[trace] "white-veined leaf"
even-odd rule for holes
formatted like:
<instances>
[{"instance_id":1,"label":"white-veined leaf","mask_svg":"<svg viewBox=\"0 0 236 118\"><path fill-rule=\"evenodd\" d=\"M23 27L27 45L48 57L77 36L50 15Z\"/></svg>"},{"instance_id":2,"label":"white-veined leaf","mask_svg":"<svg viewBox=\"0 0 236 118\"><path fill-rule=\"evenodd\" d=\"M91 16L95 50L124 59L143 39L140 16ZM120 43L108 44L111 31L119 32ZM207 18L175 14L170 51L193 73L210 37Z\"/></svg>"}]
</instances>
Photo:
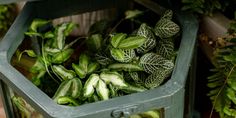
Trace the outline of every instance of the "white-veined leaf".
<instances>
[{"instance_id":1,"label":"white-veined leaf","mask_svg":"<svg viewBox=\"0 0 236 118\"><path fill-rule=\"evenodd\" d=\"M158 70L159 69L163 68L166 69L172 69L174 66L173 62L170 60L168 60L159 55L158 55L154 53L148 53L144 55L140 58L140 62L139 63L142 68L143 66L144 71L150 74L151 74Z\"/></svg>"},{"instance_id":2,"label":"white-veined leaf","mask_svg":"<svg viewBox=\"0 0 236 118\"><path fill-rule=\"evenodd\" d=\"M161 38L168 38L173 36L179 32L180 28L177 24L172 21L168 19L162 19L158 21L154 29L155 35L159 36Z\"/></svg>"},{"instance_id":3,"label":"white-veined leaf","mask_svg":"<svg viewBox=\"0 0 236 118\"><path fill-rule=\"evenodd\" d=\"M112 56L116 61L123 62L131 62L132 60L136 55L134 50L133 49L125 50L113 48L110 50L110 52Z\"/></svg>"},{"instance_id":4,"label":"white-veined leaf","mask_svg":"<svg viewBox=\"0 0 236 118\"><path fill-rule=\"evenodd\" d=\"M156 51L158 52L156 53L162 56L167 59L171 59L174 53L174 43L169 39L162 39L158 41Z\"/></svg>"},{"instance_id":5,"label":"white-veined leaf","mask_svg":"<svg viewBox=\"0 0 236 118\"><path fill-rule=\"evenodd\" d=\"M156 40L154 35L151 30L151 26L150 28L147 24L143 23L143 25L142 23L137 32L137 34L138 36L142 36L146 38L146 39L144 43L144 44L137 48L137 52L140 53L145 53L153 49L156 45Z\"/></svg>"},{"instance_id":6,"label":"white-veined leaf","mask_svg":"<svg viewBox=\"0 0 236 118\"><path fill-rule=\"evenodd\" d=\"M173 69L166 69L160 68L162 69L159 69L154 72L150 75L144 80L144 83L147 88L153 88L157 87L161 84L162 84L163 81L168 77L172 70Z\"/></svg>"}]
</instances>

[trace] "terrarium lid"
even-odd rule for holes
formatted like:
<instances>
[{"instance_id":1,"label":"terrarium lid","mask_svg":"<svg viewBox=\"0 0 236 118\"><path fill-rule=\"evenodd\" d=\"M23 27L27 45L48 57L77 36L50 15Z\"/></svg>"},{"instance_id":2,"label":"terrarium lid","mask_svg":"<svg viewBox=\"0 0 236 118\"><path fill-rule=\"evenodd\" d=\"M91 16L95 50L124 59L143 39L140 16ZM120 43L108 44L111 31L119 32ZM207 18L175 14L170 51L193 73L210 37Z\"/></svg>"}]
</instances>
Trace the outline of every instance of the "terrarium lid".
<instances>
[{"instance_id":1,"label":"terrarium lid","mask_svg":"<svg viewBox=\"0 0 236 118\"><path fill-rule=\"evenodd\" d=\"M27 1L40 1L38 0L0 0L0 4L6 4L18 2Z\"/></svg>"}]
</instances>

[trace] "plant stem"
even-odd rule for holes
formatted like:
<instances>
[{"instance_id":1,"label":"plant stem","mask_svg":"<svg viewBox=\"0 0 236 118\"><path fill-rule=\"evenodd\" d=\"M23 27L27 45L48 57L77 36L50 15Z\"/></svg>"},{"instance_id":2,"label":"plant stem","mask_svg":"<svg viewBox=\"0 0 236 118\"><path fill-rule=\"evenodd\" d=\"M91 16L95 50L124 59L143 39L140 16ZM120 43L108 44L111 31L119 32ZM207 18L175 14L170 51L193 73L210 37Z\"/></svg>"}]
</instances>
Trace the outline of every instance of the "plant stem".
<instances>
[{"instance_id":1,"label":"plant stem","mask_svg":"<svg viewBox=\"0 0 236 118\"><path fill-rule=\"evenodd\" d=\"M45 55L44 50L44 40L42 38L42 50L41 48L42 52L42 55L45 67L46 70L50 77L58 84L60 84L51 74L48 69L48 67Z\"/></svg>"}]
</instances>

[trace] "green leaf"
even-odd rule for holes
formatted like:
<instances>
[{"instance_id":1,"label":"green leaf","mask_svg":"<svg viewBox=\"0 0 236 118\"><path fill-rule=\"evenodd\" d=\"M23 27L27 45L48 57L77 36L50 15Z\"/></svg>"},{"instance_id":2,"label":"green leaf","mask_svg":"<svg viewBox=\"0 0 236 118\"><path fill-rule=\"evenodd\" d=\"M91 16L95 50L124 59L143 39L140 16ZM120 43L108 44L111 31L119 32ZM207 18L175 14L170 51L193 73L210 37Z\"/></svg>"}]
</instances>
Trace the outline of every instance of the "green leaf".
<instances>
[{"instance_id":1,"label":"green leaf","mask_svg":"<svg viewBox=\"0 0 236 118\"><path fill-rule=\"evenodd\" d=\"M37 19L33 20L33 21L30 26L30 30L36 33L37 31L38 33L37 29L40 27L47 25L50 21L45 20L41 19Z\"/></svg>"},{"instance_id":2,"label":"green leaf","mask_svg":"<svg viewBox=\"0 0 236 118\"><path fill-rule=\"evenodd\" d=\"M82 95L82 91L83 87L82 83L80 79L75 77L76 78L74 78L69 81L73 82L71 83L71 87L70 90L71 88L70 94L71 92L70 97L75 98L77 98L81 96Z\"/></svg>"},{"instance_id":3,"label":"green leaf","mask_svg":"<svg viewBox=\"0 0 236 118\"><path fill-rule=\"evenodd\" d=\"M75 77L76 75L76 74L73 70L69 70L64 67L65 66L59 65L53 65L52 68L55 73L56 74L60 76L63 80L71 79Z\"/></svg>"},{"instance_id":4,"label":"green leaf","mask_svg":"<svg viewBox=\"0 0 236 118\"><path fill-rule=\"evenodd\" d=\"M57 104L64 105L69 105L67 104L75 106L79 106L79 104L74 98L66 96L60 96L57 101Z\"/></svg>"},{"instance_id":5,"label":"green leaf","mask_svg":"<svg viewBox=\"0 0 236 118\"><path fill-rule=\"evenodd\" d=\"M163 69L159 69L154 72L144 80L144 83L147 88L151 88L152 89L159 86L169 75L171 73L172 69L165 69L161 68Z\"/></svg>"},{"instance_id":6,"label":"green leaf","mask_svg":"<svg viewBox=\"0 0 236 118\"><path fill-rule=\"evenodd\" d=\"M25 50L25 52L26 52L28 56L33 57L37 57L37 56L34 52L33 50Z\"/></svg>"},{"instance_id":7,"label":"green leaf","mask_svg":"<svg viewBox=\"0 0 236 118\"><path fill-rule=\"evenodd\" d=\"M227 55L223 57L224 59L224 60L232 62L236 62L236 55Z\"/></svg>"},{"instance_id":8,"label":"green leaf","mask_svg":"<svg viewBox=\"0 0 236 118\"><path fill-rule=\"evenodd\" d=\"M112 46L115 48L117 48L120 44L120 42L126 38L127 34L123 33L117 33L119 34L114 34L116 35L112 36L111 41Z\"/></svg>"},{"instance_id":9,"label":"green leaf","mask_svg":"<svg viewBox=\"0 0 236 118\"><path fill-rule=\"evenodd\" d=\"M135 51L133 49L125 50L113 48L110 50L110 52L112 56L116 61L123 62L131 62L134 57L136 57Z\"/></svg>"},{"instance_id":10,"label":"green leaf","mask_svg":"<svg viewBox=\"0 0 236 118\"><path fill-rule=\"evenodd\" d=\"M121 90L125 92L126 93L133 93L146 91L147 89L143 87L139 87L131 85L127 85L129 86L118 88Z\"/></svg>"},{"instance_id":11,"label":"green leaf","mask_svg":"<svg viewBox=\"0 0 236 118\"><path fill-rule=\"evenodd\" d=\"M139 10L127 10L125 13L125 17L126 15L125 19L131 19L136 17L142 14L143 14L143 12Z\"/></svg>"},{"instance_id":12,"label":"green leaf","mask_svg":"<svg viewBox=\"0 0 236 118\"><path fill-rule=\"evenodd\" d=\"M82 89L83 87L81 82L80 79L76 78L72 78L74 79L70 79L62 82L56 92L53 97L53 100L56 102L58 102L58 99L63 96L67 96L71 97L75 99L79 97L82 93Z\"/></svg>"},{"instance_id":13,"label":"green leaf","mask_svg":"<svg viewBox=\"0 0 236 118\"><path fill-rule=\"evenodd\" d=\"M88 65L90 61L90 57L83 53L82 53L79 58L79 67L80 65L82 69L84 69L87 73L88 67Z\"/></svg>"},{"instance_id":14,"label":"green leaf","mask_svg":"<svg viewBox=\"0 0 236 118\"><path fill-rule=\"evenodd\" d=\"M42 70L40 71L39 71L37 75L32 77L32 79L31 80L34 85L39 86L41 85L41 80L44 76L46 73L46 71Z\"/></svg>"},{"instance_id":15,"label":"green leaf","mask_svg":"<svg viewBox=\"0 0 236 118\"><path fill-rule=\"evenodd\" d=\"M158 36L162 38L168 38L173 36L179 32L180 30L180 28L177 24L172 21L168 19L162 19L158 21L154 29L154 31L157 37Z\"/></svg>"},{"instance_id":16,"label":"green leaf","mask_svg":"<svg viewBox=\"0 0 236 118\"><path fill-rule=\"evenodd\" d=\"M139 64L127 63L112 63L114 64L110 64L108 67L108 69L119 71L123 71L121 70L126 71L131 71L129 72L134 71L143 71L143 68L138 65Z\"/></svg>"},{"instance_id":17,"label":"green leaf","mask_svg":"<svg viewBox=\"0 0 236 118\"><path fill-rule=\"evenodd\" d=\"M124 80L122 76L123 75L118 74L120 73L114 72L102 72L100 75L100 79L102 79L107 84L111 83L113 85L117 87L126 87L127 85Z\"/></svg>"},{"instance_id":18,"label":"green leaf","mask_svg":"<svg viewBox=\"0 0 236 118\"><path fill-rule=\"evenodd\" d=\"M158 54L162 56L167 59L171 59L173 57L174 53L174 43L170 40L172 39L162 39L158 41L156 51L157 49L157 54Z\"/></svg>"},{"instance_id":19,"label":"green leaf","mask_svg":"<svg viewBox=\"0 0 236 118\"><path fill-rule=\"evenodd\" d=\"M170 60L168 60L159 55L158 55L154 53L148 53L144 55L140 58L139 66L140 65L144 70L144 71L150 74L154 73L155 72L159 69L163 68L169 70L173 68L174 67L174 63Z\"/></svg>"},{"instance_id":20,"label":"green leaf","mask_svg":"<svg viewBox=\"0 0 236 118\"><path fill-rule=\"evenodd\" d=\"M52 56L52 58L51 62L53 63L60 64L68 60L72 54L73 54L74 50L69 48L70 49L66 49L59 52Z\"/></svg>"},{"instance_id":21,"label":"green leaf","mask_svg":"<svg viewBox=\"0 0 236 118\"><path fill-rule=\"evenodd\" d=\"M140 114L141 117L144 118L142 117L147 118L161 118L160 113L158 111L150 110L151 111L144 112Z\"/></svg>"},{"instance_id":22,"label":"green leaf","mask_svg":"<svg viewBox=\"0 0 236 118\"><path fill-rule=\"evenodd\" d=\"M95 62L93 62L89 64L88 67L87 73L90 74L99 69L100 66L99 63Z\"/></svg>"},{"instance_id":23,"label":"green leaf","mask_svg":"<svg viewBox=\"0 0 236 118\"><path fill-rule=\"evenodd\" d=\"M142 36L146 38L145 42L139 47L137 48L137 52L139 53L143 53L142 54L147 52L153 49L156 45L156 39L153 33L152 32L151 26L150 28L147 24L143 23L143 25L142 23L137 32L137 34L138 36Z\"/></svg>"},{"instance_id":24,"label":"green leaf","mask_svg":"<svg viewBox=\"0 0 236 118\"><path fill-rule=\"evenodd\" d=\"M162 16L161 19L167 19L171 20L173 16L173 11L171 10L166 10Z\"/></svg>"},{"instance_id":25,"label":"green leaf","mask_svg":"<svg viewBox=\"0 0 236 118\"><path fill-rule=\"evenodd\" d=\"M94 89L97 85L100 78L98 74L92 74L85 83L83 91L85 91L83 93L83 97L88 98L92 96L94 92Z\"/></svg>"},{"instance_id":26,"label":"green leaf","mask_svg":"<svg viewBox=\"0 0 236 118\"><path fill-rule=\"evenodd\" d=\"M80 66L73 63L72 62L72 67L78 76L82 79L86 77L87 71L88 70L85 70Z\"/></svg>"},{"instance_id":27,"label":"green leaf","mask_svg":"<svg viewBox=\"0 0 236 118\"><path fill-rule=\"evenodd\" d=\"M99 80L97 86L96 87L96 91L99 96L102 100L108 100L109 98L109 89L107 88L106 83L101 80Z\"/></svg>"},{"instance_id":28,"label":"green leaf","mask_svg":"<svg viewBox=\"0 0 236 118\"><path fill-rule=\"evenodd\" d=\"M71 79L64 81L63 81L58 88L52 99L56 102L57 102L58 98L62 96L69 96L70 93L69 93L71 86L72 81L69 80Z\"/></svg>"},{"instance_id":29,"label":"green leaf","mask_svg":"<svg viewBox=\"0 0 236 118\"><path fill-rule=\"evenodd\" d=\"M101 50L102 46L102 43L103 39L101 34L92 34L88 39L87 41L86 39L86 42L88 49L93 51L96 52L99 50Z\"/></svg>"},{"instance_id":30,"label":"green leaf","mask_svg":"<svg viewBox=\"0 0 236 118\"><path fill-rule=\"evenodd\" d=\"M30 114L34 112L33 108L29 105L28 104L23 98L14 96L12 98L12 102L15 107L20 111L21 115L25 116L26 118L30 118L32 114Z\"/></svg>"},{"instance_id":31,"label":"green leaf","mask_svg":"<svg viewBox=\"0 0 236 118\"><path fill-rule=\"evenodd\" d=\"M19 62L21 58L23 53L27 53L28 56L33 57L37 57L37 56L34 52L33 50L24 50L24 51L20 53L20 51L18 49L17 51L18 55L17 53L18 60Z\"/></svg>"},{"instance_id":32,"label":"green leaf","mask_svg":"<svg viewBox=\"0 0 236 118\"><path fill-rule=\"evenodd\" d=\"M107 65L111 63L112 63L112 61L109 57L109 56L102 52L97 53L95 54L95 58L98 63L102 65Z\"/></svg>"},{"instance_id":33,"label":"green leaf","mask_svg":"<svg viewBox=\"0 0 236 118\"><path fill-rule=\"evenodd\" d=\"M46 71L43 61L39 58L37 58L36 62L34 64L30 69L30 72L33 73L38 73L42 71Z\"/></svg>"},{"instance_id":34,"label":"green leaf","mask_svg":"<svg viewBox=\"0 0 236 118\"><path fill-rule=\"evenodd\" d=\"M135 82L136 85L142 85L144 82L142 78L140 77L139 76L138 72L129 72L129 74L134 82ZM145 79L146 79L146 78L145 77Z\"/></svg>"},{"instance_id":35,"label":"green leaf","mask_svg":"<svg viewBox=\"0 0 236 118\"><path fill-rule=\"evenodd\" d=\"M25 36L26 35L30 37L32 37L37 36L42 37L42 34L41 33L29 31L30 32L25 32Z\"/></svg>"},{"instance_id":36,"label":"green leaf","mask_svg":"<svg viewBox=\"0 0 236 118\"><path fill-rule=\"evenodd\" d=\"M55 36L55 35L52 31L48 31L50 32L46 32L44 35L44 38L49 39L56 37Z\"/></svg>"},{"instance_id":37,"label":"green leaf","mask_svg":"<svg viewBox=\"0 0 236 118\"><path fill-rule=\"evenodd\" d=\"M55 34L55 39L54 43L55 43L58 49L62 50L64 48L65 44L66 35L67 37L72 31L75 26L75 24L71 23L64 23L56 27Z\"/></svg>"},{"instance_id":38,"label":"green leaf","mask_svg":"<svg viewBox=\"0 0 236 118\"><path fill-rule=\"evenodd\" d=\"M119 46L117 46L117 48L124 49L134 49L139 47L144 44L144 43L146 40L146 38L142 36L132 36L130 37L129 37L125 39L120 42Z\"/></svg>"}]
</instances>

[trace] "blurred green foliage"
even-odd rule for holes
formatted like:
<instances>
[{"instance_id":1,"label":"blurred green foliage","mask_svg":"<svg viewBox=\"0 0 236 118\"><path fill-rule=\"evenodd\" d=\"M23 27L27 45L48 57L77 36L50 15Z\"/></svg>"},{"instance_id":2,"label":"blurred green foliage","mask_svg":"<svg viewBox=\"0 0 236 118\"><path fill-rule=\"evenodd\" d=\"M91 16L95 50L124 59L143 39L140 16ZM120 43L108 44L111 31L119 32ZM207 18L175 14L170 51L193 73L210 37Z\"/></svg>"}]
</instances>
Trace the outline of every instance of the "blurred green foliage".
<instances>
[{"instance_id":1,"label":"blurred green foliage","mask_svg":"<svg viewBox=\"0 0 236 118\"><path fill-rule=\"evenodd\" d=\"M210 15L211 16L213 12L217 10L220 11L224 11L224 9L228 6L231 1L232 0L181 0L182 4L183 4L182 9L182 10L194 13L206 15Z\"/></svg>"},{"instance_id":2,"label":"blurred green foliage","mask_svg":"<svg viewBox=\"0 0 236 118\"><path fill-rule=\"evenodd\" d=\"M15 18L16 14L16 5L14 4L8 4L6 5L0 5L0 37L2 37L6 32L10 26L13 22Z\"/></svg>"}]
</instances>

